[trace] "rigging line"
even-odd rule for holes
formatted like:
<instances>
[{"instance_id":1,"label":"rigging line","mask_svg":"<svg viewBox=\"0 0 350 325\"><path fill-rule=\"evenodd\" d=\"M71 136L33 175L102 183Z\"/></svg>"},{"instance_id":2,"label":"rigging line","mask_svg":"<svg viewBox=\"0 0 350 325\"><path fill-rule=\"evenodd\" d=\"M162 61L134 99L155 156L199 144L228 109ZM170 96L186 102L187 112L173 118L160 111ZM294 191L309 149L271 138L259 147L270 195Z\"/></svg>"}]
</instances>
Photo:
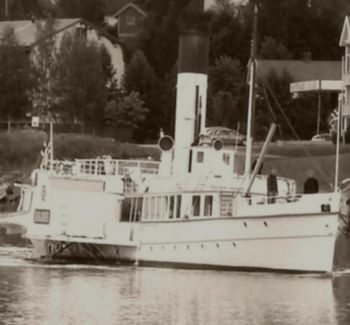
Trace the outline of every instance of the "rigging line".
<instances>
[{"instance_id":1,"label":"rigging line","mask_svg":"<svg viewBox=\"0 0 350 325\"><path fill-rule=\"evenodd\" d=\"M259 77L266 86L275 102L278 109L279 109L291 130L296 138L296 139L301 140L298 135L291 123L286 114L283 110L279 102L270 86L267 81L263 76L259 74ZM328 181L328 180L324 171L322 167L316 165L314 168L316 168L320 173L322 177L326 182L328 185L332 187L332 183ZM302 148L306 155L310 157L310 158L314 158L313 157L309 150L303 145L302 144Z\"/></svg>"},{"instance_id":2,"label":"rigging line","mask_svg":"<svg viewBox=\"0 0 350 325\"><path fill-rule=\"evenodd\" d=\"M280 123L278 123L278 118L276 113L274 112L273 107L269 98L268 94L266 90L266 88L263 82L261 83L264 93L264 97L266 100L267 105L273 118L273 120L277 125L278 130L281 138L283 141L283 136L281 126L280 128Z\"/></svg>"},{"instance_id":3,"label":"rigging line","mask_svg":"<svg viewBox=\"0 0 350 325\"><path fill-rule=\"evenodd\" d=\"M270 111L271 114L275 122L276 121L277 123L277 116L273 109L272 104L271 106L271 102L267 93L266 88L264 82L262 82L262 88L264 93L264 97L266 100L267 106Z\"/></svg>"}]
</instances>

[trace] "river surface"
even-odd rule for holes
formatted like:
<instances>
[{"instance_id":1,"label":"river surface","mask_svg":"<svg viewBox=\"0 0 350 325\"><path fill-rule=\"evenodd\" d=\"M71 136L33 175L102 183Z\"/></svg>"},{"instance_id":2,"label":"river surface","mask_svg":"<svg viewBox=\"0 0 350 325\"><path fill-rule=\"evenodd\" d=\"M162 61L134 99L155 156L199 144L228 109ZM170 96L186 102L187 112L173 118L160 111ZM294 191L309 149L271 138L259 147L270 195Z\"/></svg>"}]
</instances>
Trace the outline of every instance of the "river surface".
<instances>
[{"instance_id":1,"label":"river surface","mask_svg":"<svg viewBox=\"0 0 350 325\"><path fill-rule=\"evenodd\" d=\"M238 272L143 268L131 266L52 265L42 265L29 260L30 248L0 247L0 324L24 324L28 325L49 324L181 324L262 324L266 325L313 324L317 325L350 324L350 271L335 272L332 277L309 275L287 275L263 273L242 273Z\"/></svg>"}]
</instances>

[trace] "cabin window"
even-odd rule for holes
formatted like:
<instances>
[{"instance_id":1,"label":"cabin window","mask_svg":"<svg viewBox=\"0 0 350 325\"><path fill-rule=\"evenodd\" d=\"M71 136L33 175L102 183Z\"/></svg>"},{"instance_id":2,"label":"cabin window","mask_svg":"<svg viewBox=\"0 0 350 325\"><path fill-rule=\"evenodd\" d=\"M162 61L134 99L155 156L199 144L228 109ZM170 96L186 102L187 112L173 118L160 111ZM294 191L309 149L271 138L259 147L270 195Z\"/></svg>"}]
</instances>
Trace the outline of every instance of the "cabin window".
<instances>
[{"instance_id":1,"label":"cabin window","mask_svg":"<svg viewBox=\"0 0 350 325\"><path fill-rule=\"evenodd\" d=\"M174 217L175 200L175 197L174 196L170 196L169 212L169 219L173 219Z\"/></svg>"},{"instance_id":2,"label":"cabin window","mask_svg":"<svg viewBox=\"0 0 350 325\"><path fill-rule=\"evenodd\" d=\"M212 216L213 202L213 196L206 195L204 201L204 216Z\"/></svg>"},{"instance_id":3,"label":"cabin window","mask_svg":"<svg viewBox=\"0 0 350 325\"><path fill-rule=\"evenodd\" d=\"M143 202L143 198L136 198L135 201L134 208L134 212L133 221L140 221L141 217L142 208Z\"/></svg>"},{"instance_id":4,"label":"cabin window","mask_svg":"<svg viewBox=\"0 0 350 325\"><path fill-rule=\"evenodd\" d=\"M123 202L122 201L122 206L121 221L129 221L130 216L131 204L131 198L125 198Z\"/></svg>"},{"instance_id":5,"label":"cabin window","mask_svg":"<svg viewBox=\"0 0 350 325\"><path fill-rule=\"evenodd\" d=\"M198 151L197 154L197 163L203 163L204 159L204 152L200 151Z\"/></svg>"},{"instance_id":6,"label":"cabin window","mask_svg":"<svg viewBox=\"0 0 350 325\"><path fill-rule=\"evenodd\" d=\"M150 200L150 209L149 214L150 212L149 216L151 220L154 219L155 215L156 203L156 199L155 197L151 197Z\"/></svg>"},{"instance_id":7,"label":"cabin window","mask_svg":"<svg viewBox=\"0 0 350 325\"><path fill-rule=\"evenodd\" d=\"M163 219L167 219L169 214L169 200L168 196L164 196L166 197L163 197Z\"/></svg>"},{"instance_id":8,"label":"cabin window","mask_svg":"<svg viewBox=\"0 0 350 325\"><path fill-rule=\"evenodd\" d=\"M196 195L192 197L192 216L199 216L200 214L200 196L198 195Z\"/></svg>"},{"instance_id":9,"label":"cabin window","mask_svg":"<svg viewBox=\"0 0 350 325\"><path fill-rule=\"evenodd\" d=\"M126 25L130 26L134 26L136 23L136 17L134 16L126 16Z\"/></svg>"},{"instance_id":10,"label":"cabin window","mask_svg":"<svg viewBox=\"0 0 350 325\"><path fill-rule=\"evenodd\" d=\"M178 220L181 216L181 195L177 195L176 206L176 217Z\"/></svg>"},{"instance_id":11,"label":"cabin window","mask_svg":"<svg viewBox=\"0 0 350 325\"><path fill-rule=\"evenodd\" d=\"M160 218L161 220L162 214L162 197L160 196L158 196L156 200L156 205L155 209L156 209L155 219L159 220Z\"/></svg>"},{"instance_id":12,"label":"cabin window","mask_svg":"<svg viewBox=\"0 0 350 325\"><path fill-rule=\"evenodd\" d=\"M227 165L231 164L230 163L230 155L227 153L223 153L222 159L223 157L223 162Z\"/></svg>"},{"instance_id":13,"label":"cabin window","mask_svg":"<svg viewBox=\"0 0 350 325\"><path fill-rule=\"evenodd\" d=\"M144 200L143 209L143 220L147 220L149 217L149 198L145 198Z\"/></svg>"}]
</instances>

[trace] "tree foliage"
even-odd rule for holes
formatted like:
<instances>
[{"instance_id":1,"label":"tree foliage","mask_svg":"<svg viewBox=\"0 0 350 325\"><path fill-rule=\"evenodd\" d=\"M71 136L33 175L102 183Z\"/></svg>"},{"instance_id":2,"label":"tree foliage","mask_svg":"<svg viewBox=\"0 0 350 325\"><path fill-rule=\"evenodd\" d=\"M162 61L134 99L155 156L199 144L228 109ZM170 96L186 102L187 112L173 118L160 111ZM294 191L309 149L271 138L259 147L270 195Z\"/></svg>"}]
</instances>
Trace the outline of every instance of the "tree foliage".
<instances>
[{"instance_id":1,"label":"tree foliage","mask_svg":"<svg viewBox=\"0 0 350 325\"><path fill-rule=\"evenodd\" d=\"M80 17L90 22L98 25L102 25L104 20L105 5L106 1L102 0L60 0L57 6L56 13L57 17L74 18Z\"/></svg>"},{"instance_id":2,"label":"tree foliage","mask_svg":"<svg viewBox=\"0 0 350 325\"><path fill-rule=\"evenodd\" d=\"M144 101L141 100L138 93L133 91L127 95L120 96L108 102L105 111L105 118L107 126L118 127L127 127L133 129L137 128L145 119L148 109L144 107Z\"/></svg>"},{"instance_id":3,"label":"tree foliage","mask_svg":"<svg viewBox=\"0 0 350 325\"><path fill-rule=\"evenodd\" d=\"M140 94L140 98L145 102L145 106L150 110L147 116L139 131L139 137L154 138L160 127L161 127L164 116L161 111L161 93L160 95L161 84L153 69L148 62L143 52L138 50L133 56L125 70L124 80L123 85L127 92L136 92Z\"/></svg>"},{"instance_id":4,"label":"tree foliage","mask_svg":"<svg viewBox=\"0 0 350 325\"><path fill-rule=\"evenodd\" d=\"M210 67L209 76L209 97L208 114L211 119L210 124L217 125L223 125L229 127L236 127L237 123L242 121L244 117L243 114L239 108L241 105L241 100L244 88L244 84L245 80L242 66L240 65L239 61L226 56L222 56L215 61L214 65Z\"/></svg>"},{"instance_id":5,"label":"tree foliage","mask_svg":"<svg viewBox=\"0 0 350 325\"><path fill-rule=\"evenodd\" d=\"M19 118L23 116L28 105L27 91L30 86L30 81L28 77L29 67L29 63L27 59L25 51L19 46L14 34L10 27L5 30L2 40L0 42L0 66L1 64L0 73L0 112L2 120L9 118Z\"/></svg>"},{"instance_id":6,"label":"tree foliage","mask_svg":"<svg viewBox=\"0 0 350 325\"><path fill-rule=\"evenodd\" d=\"M55 91L55 77L57 69L57 51L55 39L52 36L55 30L55 21L51 18L46 20L36 22L37 29L36 38L36 45L33 49L31 54L32 58L31 63L31 75L32 79L35 83L31 95L31 99L33 103L33 108L35 113L44 118L46 118L52 113L51 110L55 103L56 96Z\"/></svg>"},{"instance_id":7,"label":"tree foliage","mask_svg":"<svg viewBox=\"0 0 350 325\"><path fill-rule=\"evenodd\" d=\"M106 83L106 77L103 73L104 71L102 61L102 49L94 42L88 41L82 36L77 33L73 33L67 32L63 37L57 57L57 89L60 100L57 106L62 116L69 120L78 120L82 122L84 127L86 125L100 126L103 121L103 112L107 98Z\"/></svg>"}]
</instances>

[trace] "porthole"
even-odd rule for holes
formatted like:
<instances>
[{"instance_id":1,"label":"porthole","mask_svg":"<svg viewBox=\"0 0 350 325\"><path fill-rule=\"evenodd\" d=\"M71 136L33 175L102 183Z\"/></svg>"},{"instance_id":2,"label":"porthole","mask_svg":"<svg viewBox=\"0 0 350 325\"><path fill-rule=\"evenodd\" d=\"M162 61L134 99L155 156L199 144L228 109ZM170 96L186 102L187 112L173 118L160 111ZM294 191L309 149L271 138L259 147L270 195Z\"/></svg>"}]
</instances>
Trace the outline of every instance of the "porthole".
<instances>
[{"instance_id":1,"label":"porthole","mask_svg":"<svg viewBox=\"0 0 350 325\"><path fill-rule=\"evenodd\" d=\"M216 242L216 247L219 248L221 246L217 243Z\"/></svg>"},{"instance_id":2,"label":"porthole","mask_svg":"<svg viewBox=\"0 0 350 325\"><path fill-rule=\"evenodd\" d=\"M175 246L177 245L174 245L174 249L175 251L177 247Z\"/></svg>"},{"instance_id":3,"label":"porthole","mask_svg":"<svg viewBox=\"0 0 350 325\"><path fill-rule=\"evenodd\" d=\"M204 244L201 244L201 248L204 249Z\"/></svg>"},{"instance_id":4,"label":"porthole","mask_svg":"<svg viewBox=\"0 0 350 325\"><path fill-rule=\"evenodd\" d=\"M324 226L327 228L329 228L329 225L327 224Z\"/></svg>"},{"instance_id":5,"label":"porthole","mask_svg":"<svg viewBox=\"0 0 350 325\"><path fill-rule=\"evenodd\" d=\"M233 247L236 247L236 243L234 241L232 244Z\"/></svg>"},{"instance_id":6,"label":"porthole","mask_svg":"<svg viewBox=\"0 0 350 325\"><path fill-rule=\"evenodd\" d=\"M264 223L265 227L268 227L268 224L265 220Z\"/></svg>"},{"instance_id":7,"label":"porthole","mask_svg":"<svg viewBox=\"0 0 350 325\"><path fill-rule=\"evenodd\" d=\"M245 227L248 227L247 223L245 222L243 223Z\"/></svg>"},{"instance_id":8,"label":"porthole","mask_svg":"<svg viewBox=\"0 0 350 325\"><path fill-rule=\"evenodd\" d=\"M189 250L190 249L190 245L187 245L187 249Z\"/></svg>"}]
</instances>

